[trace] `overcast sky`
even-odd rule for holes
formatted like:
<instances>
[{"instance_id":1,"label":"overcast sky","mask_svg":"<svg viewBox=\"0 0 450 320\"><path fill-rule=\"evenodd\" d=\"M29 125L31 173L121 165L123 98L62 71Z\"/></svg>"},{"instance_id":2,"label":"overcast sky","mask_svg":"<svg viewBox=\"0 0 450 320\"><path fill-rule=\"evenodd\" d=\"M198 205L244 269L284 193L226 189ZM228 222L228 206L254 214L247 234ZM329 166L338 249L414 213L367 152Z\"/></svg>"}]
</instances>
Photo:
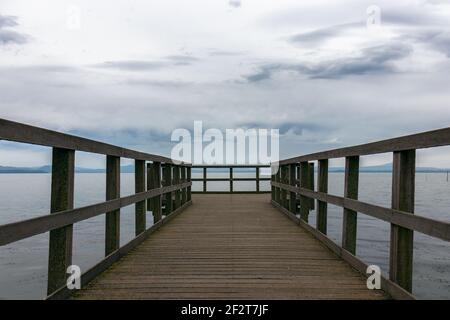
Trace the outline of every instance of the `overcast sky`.
<instances>
[{"instance_id":1,"label":"overcast sky","mask_svg":"<svg viewBox=\"0 0 450 320\"><path fill-rule=\"evenodd\" d=\"M44 1L0 0L0 117L75 134L148 152L170 155L170 134L174 128L192 128L194 120L204 120L204 126L222 129L240 127L280 128L281 134L281 158L450 126L450 0L385 1L344 0L340 1L256 0L180 0L146 1L142 0ZM48 163L49 153L39 148L31 148L3 142L1 146L0 165L38 165ZM448 148L424 153L418 164L450 167L450 153ZM381 10L381 26L367 28L367 9L375 3ZM389 156L366 162L370 164L390 161ZM93 160L81 157L84 166L95 166Z\"/></svg>"}]
</instances>

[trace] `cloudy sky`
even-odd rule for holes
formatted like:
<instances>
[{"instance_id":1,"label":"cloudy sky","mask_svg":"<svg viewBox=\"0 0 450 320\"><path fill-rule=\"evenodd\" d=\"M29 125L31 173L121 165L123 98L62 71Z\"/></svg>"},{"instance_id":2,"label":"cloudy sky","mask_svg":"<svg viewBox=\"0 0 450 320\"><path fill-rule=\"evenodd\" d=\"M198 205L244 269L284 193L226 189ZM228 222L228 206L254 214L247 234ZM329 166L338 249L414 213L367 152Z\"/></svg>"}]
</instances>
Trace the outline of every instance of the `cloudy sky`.
<instances>
[{"instance_id":1,"label":"cloudy sky","mask_svg":"<svg viewBox=\"0 0 450 320\"><path fill-rule=\"evenodd\" d=\"M192 128L194 120L203 120L204 126L222 129L239 127L280 128L281 135L281 158L450 126L450 0L411 0L383 1L345 0L340 1L256 0L181 0L147 1L141 0L49 1L0 0L0 117L75 134L153 153L170 154L170 134L174 128ZM1 142L0 165L38 165L48 163L49 153L43 149ZM450 151L445 149L425 153L419 164L450 167ZM380 9L381 23L367 27L367 20L377 22L376 8ZM368 164L390 161L379 157L368 160ZM94 165L93 160L81 157L87 167Z\"/></svg>"}]
</instances>

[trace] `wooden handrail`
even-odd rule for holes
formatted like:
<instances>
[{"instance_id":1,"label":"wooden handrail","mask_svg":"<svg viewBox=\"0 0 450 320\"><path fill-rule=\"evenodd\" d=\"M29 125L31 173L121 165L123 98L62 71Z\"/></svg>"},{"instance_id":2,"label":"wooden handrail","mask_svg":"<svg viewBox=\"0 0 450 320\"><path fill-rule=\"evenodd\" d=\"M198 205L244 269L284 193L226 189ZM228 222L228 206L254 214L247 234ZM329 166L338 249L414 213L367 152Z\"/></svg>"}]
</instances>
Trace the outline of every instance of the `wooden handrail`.
<instances>
[{"instance_id":1,"label":"wooden handrail","mask_svg":"<svg viewBox=\"0 0 450 320\"><path fill-rule=\"evenodd\" d=\"M450 127L437 130L350 147L342 148L305 155L283 160L278 162L279 170L272 177L271 181L272 203L284 213L288 212L294 216L300 214L302 225L310 231L314 229L314 234L321 240L331 241L327 236L327 204L329 203L343 208L342 246L338 248L349 254L343 255L351 258L353 262L359 259L355 256L357 236L357 212L362 213L390 223L391 227L390 260L389 280L383 282L387 290L394 290L399 286L408 292L412 292L413 235L415 231L450 242L450 223L436 220L414 214L416 149L420 149L450 145ZM358 200L359 156L376 154L389 152L393 153L392 191L392 208L387 208L363 202ZM328 159L342 157L346 159L344 198L328 194ZM318 207L316 229L307 225L309 212L311 208L311 200L317 200ZM318 161L319 166L317 174L318 191L314 191L314 186L311 182L314 171L314 164L309 161ZM285 179L289 171L289 180Z\"/></svg>"},{"instance_id":2,"label":"wooden handrail","mask_svg":"<svg viewBox=\"0 0 450 320\"><path fill-rule=\"evenodd\" d=\"M421 149L444 146L450 145L450 127L441 129L390 139L354 146L341 148L325 151L299 156L279 161L279 165L284 165L309 161L357 156L369 155L416 149Z\"/></svg>"},{"instance_id":3,"label":"wooden handrail","mask_svg":"<svg viewBox=\"0 0 450 320\"><path fill-rule=\"evenodd\" d=\"M50 232L47 294L51 295L65 286L67 277L67 267L72 264L72 250L73 224L106 213L105 244L105 258L98 264L104 268L116 260L110 257L119 257L118 252L124 252L139 242L143 235L156 228L146 229L145 217L147 209L152 209L156 227L161 225L161 213L167 216L181 211L191 203L191 165L187 163L180 163L169 158L128 149L80 137L6 120L0 118L0 140L39 145L53 148L51 194L51 214L27 220L0 226L0 246L4 245L46 232ZM73 208L75 163L75 151L81 151L106 155L106 201L81 208ZM135 204L136 223L135 228L136 239L124 247L120 248L120 208ZM121 157L135 159L135 194L120 198L120 161ZM145 188L145 161L151 161L153 167L151 183L147 185L147 192ZM161 166L165 173L162 188L161 185ZM146 206L149 199L153 205Z\"/></svg>"},{"instance_id":4,"label":"wooden handrail","mask_svg":"<svg viewBox=\"0 0 450 320\"><path fill-rule=\"evenodd\" d=\"M243 165L192 165L192 169L202 169L203 174L201 178L191 178L191 181L196 182L202 182L202 191L192 191L192 193L197 194L203 194L207 193L216 194L244 194L242 193L251 194L266 193L270 193L270 191L260 191L260 181L269 181L272 179L269 177L265 178L261 178L260 173L260 168L270 168L272 165L267 165L259 164L253 165L245 164ZM255 191L234 191L234 181L255 181ZM207 181L216 182L229 182L229 191L207 191ZM208 177L207 173L207 169L229 169L229 176L226 178L218 178ZM234 169L255 169L255 178L241 178L235 177L234 173L235 173Z\"/></svg>"}]
</instances>

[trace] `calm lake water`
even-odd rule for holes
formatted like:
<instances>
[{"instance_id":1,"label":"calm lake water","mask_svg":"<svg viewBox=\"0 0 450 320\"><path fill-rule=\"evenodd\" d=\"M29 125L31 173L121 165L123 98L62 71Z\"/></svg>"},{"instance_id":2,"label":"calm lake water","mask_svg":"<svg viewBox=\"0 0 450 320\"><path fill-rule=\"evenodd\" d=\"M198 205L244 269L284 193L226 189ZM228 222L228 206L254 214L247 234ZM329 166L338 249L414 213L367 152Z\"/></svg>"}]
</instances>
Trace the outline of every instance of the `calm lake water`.
<instances>
[{"instance_id":1,"label":"calm lake water","mask_svg":"<svg viewBox=\"0 0 450 320\"><path fill-rule=\"evenodd\" d=\"M48 234L42 234L0 248L0 299L40 299L45 297L48 251ZM8 223L48 214L50 198L50 174L1 174L0 179L0 224ZM414 247L414 294L420 298L450 299L450 243L426 236L416 232ZM432 174L418 173L416 179L416 213L429 217L450 222L450 182L446 182L446 174L436 173ZM389 245L389 224L358 213L358 228L357 255L367 263L379 265L386 275L388 269ZM102 259L104 251L104 215L74 225L74 246L73 263L86 270ZM391 185L391 173L360 173L359 200L390 207ZM105 193L105 174L77 174L75 180L75 206L79 207L104 201ZM134 205L121 209L121 245L125 244L134 237ZM329 205L328 224L329 236L340 245L342 224L342 208ZM343 196L344 177L342 173L329 173L329 193ZM121 196L134 193L134 174L121 174ZM235 190L254 190L255 182L235 182ZM228 183L218 182L209 182L208 190L228 190ZM225 173L208 173L208 177L227 177ZM250 173L235 173L235 177L252 177ZM261 190L269 190L269 182L261 182ZM195 182L192 190L201 190L201 183ZM148 227L153 223L151 213L147 213ZM311 212L310 224L315 225L315 212ZM194 173L192 177L200 177Z\"/></svg>"}]
</instances>

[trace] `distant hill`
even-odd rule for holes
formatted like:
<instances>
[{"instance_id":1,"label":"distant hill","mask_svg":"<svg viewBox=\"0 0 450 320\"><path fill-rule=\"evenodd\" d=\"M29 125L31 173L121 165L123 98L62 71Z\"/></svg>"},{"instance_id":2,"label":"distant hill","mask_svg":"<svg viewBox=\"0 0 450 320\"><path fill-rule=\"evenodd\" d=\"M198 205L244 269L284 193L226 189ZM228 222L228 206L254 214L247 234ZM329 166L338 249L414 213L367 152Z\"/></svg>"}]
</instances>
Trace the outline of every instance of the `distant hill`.
<instances>
[{"instance_id":1,"label":"distant hill","mask_svg":"<svg viewBox=\"0 0 450 320\"><path fill-rule=\"evenodd\" d=\"M45 166L35 167L20 167L4 166L0 166L0 174L27 173L51 173L52 168L49 164ZM105 173L106 171L105 169L76 167L75 170L76 173ZM134 173L134 165L128 165L124 166L121 166L121 173Z\"/></svg>"},{"instance_id":2,"label":"distant hill","mask_svg":"<svg viewBox=\"0 0 450 320\"><path fill-rule=\"evenodd\" d=\"M388 173L392 172L392 163L387 163L387 164L372 166L368 166L362 167L360 168L360 172L371 173ZM450 171L450 169L441 168L427 167L416 167L416 172L425 173L432 173L445 172ZM345 168L343 167L330 167L328 172L345 172Z\"/></svg>"},{"instance_id":3,"label":"distant hill","mask_svg":"<svg viewBox=\"0 0 450 320\"><path fill-rule=\"evenodd\" d=\"M0 174L17 173L51 173L51 168L50 164L45 166L35 167L22 167L0 166ZM392 172L392 163L388 163L382 165L361 167L359 172L372 173L388 173ZM426 173L437 173L450 171L450 168L421 167L417 167L415 172ZM76 173L105 173L106 169L76 167L75 169ZM134 173L134 164L123 166L121 166L121 173ZM328 171L333 173L345 172L345 167L330 167ZM255 168L235 168L233 172L255 172ZM212 170L215 172L229 172L229 168L217 168ZM202 172L202 169L195 168L191 170L195 173Z\"/></svg>"}]
</instances>

